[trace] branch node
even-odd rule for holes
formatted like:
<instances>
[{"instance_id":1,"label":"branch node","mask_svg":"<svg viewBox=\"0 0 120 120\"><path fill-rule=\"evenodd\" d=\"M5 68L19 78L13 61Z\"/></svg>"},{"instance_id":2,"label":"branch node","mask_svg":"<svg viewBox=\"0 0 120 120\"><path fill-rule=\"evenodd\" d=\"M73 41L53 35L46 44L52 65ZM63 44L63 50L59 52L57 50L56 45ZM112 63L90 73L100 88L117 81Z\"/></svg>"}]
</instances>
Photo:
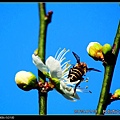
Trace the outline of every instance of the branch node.
<instances>
[{"instance_id":1,"label":"branch node","mask_svg":"<svg viewBox=\"0 0 120 120\"><path fill-rule=\"evenodd\" d=\"M38 84L38 90L42 93L46 93L52 90L53 90L54 86L55 85L53 85L48 82L44 82L44 83L41 81L39 81Z\"/></svg>"},{"instance_id":2,"label":"branch node","mask_svg":"<svg viewBox=\"0 0 120 120\"><path fill-rule=\"evenodd\" d=\"M44 20L47 21L47 24L51 23L51 22L53 11L49 11L47 15L45 16Z\"/></svg>"}]
</instances>

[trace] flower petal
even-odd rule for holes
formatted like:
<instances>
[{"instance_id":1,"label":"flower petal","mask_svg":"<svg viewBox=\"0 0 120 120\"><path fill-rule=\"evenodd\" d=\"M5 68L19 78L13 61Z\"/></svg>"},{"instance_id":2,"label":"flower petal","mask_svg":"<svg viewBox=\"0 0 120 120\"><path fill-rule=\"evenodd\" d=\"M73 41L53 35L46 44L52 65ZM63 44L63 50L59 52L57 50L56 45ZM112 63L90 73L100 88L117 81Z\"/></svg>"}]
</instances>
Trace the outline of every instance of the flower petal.
<instances>
[{"instance_id":1,"label":"flower petal","mask_svg":"<svg viewBox=\"0 0 120 120\"><path fill-rule=\"evenodd\" d=\"M75 101L73 96L69 96L71 95L67 94L66 89L65 91L66 86L63 81L60 81L60 90L65 94L61 94L67 99L70 100Z\"/></svg>"},{"instance_id":2,"label":"flower petal","mask_svg":"<svg viewBox=\"0 0 120 120\"><path fill-rule=\"evenodd\" d=\"M47 72L48 68L47 67L42 61L39 56L37 56L33 54L32 53L32 58L33 62L38 69L42 72L44 71Z\"/></svg>"},{"instance_id":3,"label":"flower petal","mask_svg":"<svg viewBox=\"0 0 120 120\"><path fill-rule=\"evenodd\" d=\"M63 81L60 81L60 90L62 90L64 94L63 96L70 100L76 99L80 99L78 95L77 94L76 92L74 96L74 89L72 87L68 87Z\"/></svg>"},{"instance_id":4,"label":"flower petal","mask_svg":"<svg viewBox=\"0 0 120 120\"><path fill-rule=\"evenodd\" d=\"M50 73L53 78L58 78L59 80L62 76L62 71L61 66L59 61L54 59L51 55L46 61L46 64L48 68L50 71Z\"/></svg>"},{"instance_id":5,"label":"flower petal","mask_svg":"<svg viewBox=\"0 0 120 120\"><path fill-rule=\"evenodd\" d=\"M76 92L74 96L74 90L71 86L71 90L70 87L68 87L65 89L65 93L67 96L71 96L76 99L80 99L78 95L77 94Z\"/></svg>"}]
</instances>

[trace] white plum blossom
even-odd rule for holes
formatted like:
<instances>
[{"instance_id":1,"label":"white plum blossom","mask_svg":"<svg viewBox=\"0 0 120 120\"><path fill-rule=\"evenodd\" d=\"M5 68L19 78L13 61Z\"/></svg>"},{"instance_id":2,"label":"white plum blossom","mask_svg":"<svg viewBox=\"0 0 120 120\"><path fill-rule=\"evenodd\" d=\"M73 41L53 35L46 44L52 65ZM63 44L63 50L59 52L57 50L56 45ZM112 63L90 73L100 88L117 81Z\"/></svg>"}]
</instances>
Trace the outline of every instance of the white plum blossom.
<instances>
[{"instance_id":1,"label":"white plum blossom","mask_svg":"<svg viewBox=\"0 0 120 120\"><path fill-rule=\"evenodd\" d=\"M44 73L45 72L49 73L49 76L54 79L52 79L54 83L55 83L57 87L55 89L59 92L66 98L70 100L75 101L76 99L80 99L78 95L77 94L76 92L74 95L74 90L73 85L74 87L73 83L72 86L68 86L68 82L64 82L68 79L67 78L69 71L69 69L71 65L70 64L70 60L67 61L63 63L63 61L66 59L65 56L67 52L68 54L69 50L67 50L64 48L63 50L59 52L60 48L57 52L55 56L56 57L49 56L45 62L45 65L42 61L40 57L34 54L32 54L32 58L33 62L38 69L42 72ZM76 91L83 92L79 89L76 89Z\"/></svg>"}]
</instances>

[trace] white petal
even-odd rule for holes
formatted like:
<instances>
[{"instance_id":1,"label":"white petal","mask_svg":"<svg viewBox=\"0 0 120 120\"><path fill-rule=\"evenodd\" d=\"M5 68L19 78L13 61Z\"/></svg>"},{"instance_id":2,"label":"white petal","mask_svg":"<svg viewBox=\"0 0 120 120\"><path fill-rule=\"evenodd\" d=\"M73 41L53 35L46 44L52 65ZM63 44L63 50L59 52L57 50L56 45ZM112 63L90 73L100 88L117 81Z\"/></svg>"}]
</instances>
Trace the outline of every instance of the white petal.
<instances>
[{"instance_id":1,"label":"white petal","mask_svg":"<svg viewBox=\"0 0 120 120\"><path fill-rule=\"evenodd\" d=\"M61 81L60 82L60 89L65 89L66 87L66 86L65 82Z\"/></svg>"},{"instance_id":2,"label":"white petal","mask_svg":"<svg viewBox=\"0 0 120 120\"><path fill-rule=\"evenodd\" d=\"M60 90L62 90L64 94L62 94L66 99L70 100L75 101L73 96L71 96L65 92L67 91L65 90L66 86L63 81L60 81Z\"/></svg>"},{"instance_id":3,"label":"white petal","mask_svg":"<svg viewBox=\"0 0 120 120\"><path fill-rule=\"evenodd\" d=\"M76 92L74 96L74 89L72 87L70 91L66 89L64 91L66 96L67 96L71 98L78 99L80 99L78 95L77 94Z\"/></svg>"},{"instance_id":4,"label":"white petal","mask_svg":"<svg viewBox=\"0 0 120 120\"><path fill-rule=\"evenodd\" d=\"M80 99L78 95L77 94L76 92L74 96L74 89L72 87L68 87L63 81L60 81L60 88L64 93L64 98L66 95L67 100L68 98L71 99Z\"/></svg>"},{"instance_id":5,"label":"white petal","mask_svg":"<svg viewBox=\"0 0 120 120\"><path fill-rule=\"evenodd\" d=\"M74 89L72 87L68 87L68 85L64 91L65 93L66 94L70 96L74 96Z\"/></svg>"},{"instance_id":6,"label":"white petal","mask_svg":"<svg viewBox=\"0 0 120 120\"><path fill-rule=\"evenodd\" d=\"M33 54L32 53L32 58L33 62L38 69L42 72L44 71L47 72L48 68L47 67L42 61L40 58L41 57L36 56Z\"/></svg>"},{"instance_id":7,"label":"white petal","mask_svg":"<svg viewBox=\"0 0 120 120\"><path fill-rule=\"evenodd\" d=\"M61 66L59 61L54 59L51 55L46 61L46 64L48 68L50 71L51 76L59 79L62 77L62 71Z\"/></svg>"}]
</instances>

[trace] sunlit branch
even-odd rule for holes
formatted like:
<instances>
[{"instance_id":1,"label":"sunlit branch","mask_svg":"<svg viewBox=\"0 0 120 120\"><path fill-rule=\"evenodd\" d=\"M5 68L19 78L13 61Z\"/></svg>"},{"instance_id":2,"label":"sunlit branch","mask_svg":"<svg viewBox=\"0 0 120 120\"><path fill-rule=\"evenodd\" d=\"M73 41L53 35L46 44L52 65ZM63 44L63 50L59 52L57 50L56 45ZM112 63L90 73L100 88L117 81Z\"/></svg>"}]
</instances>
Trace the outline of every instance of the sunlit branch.
<instances>
[{"instance_id":1,"label":"sunlit branch","mask_svg":"<svg viewBox=\"0 0 120 120\"><path fill-rule=\"evenodd\" d=\"M120 47L120 20L118 26L118 27L114 41L112 49L112 53L111 60L112 58L112 63L104 65L104 69L105 69L103 81L102 87L100 95L99 102L97 108L97 113L95 114L100 115L104 115L103 111L106 110L107 106L108 106L108 102L110 98L109 96L110 88L111 84L114 71L114 70L116 63Z\"/></svg>"}]
</instances>

